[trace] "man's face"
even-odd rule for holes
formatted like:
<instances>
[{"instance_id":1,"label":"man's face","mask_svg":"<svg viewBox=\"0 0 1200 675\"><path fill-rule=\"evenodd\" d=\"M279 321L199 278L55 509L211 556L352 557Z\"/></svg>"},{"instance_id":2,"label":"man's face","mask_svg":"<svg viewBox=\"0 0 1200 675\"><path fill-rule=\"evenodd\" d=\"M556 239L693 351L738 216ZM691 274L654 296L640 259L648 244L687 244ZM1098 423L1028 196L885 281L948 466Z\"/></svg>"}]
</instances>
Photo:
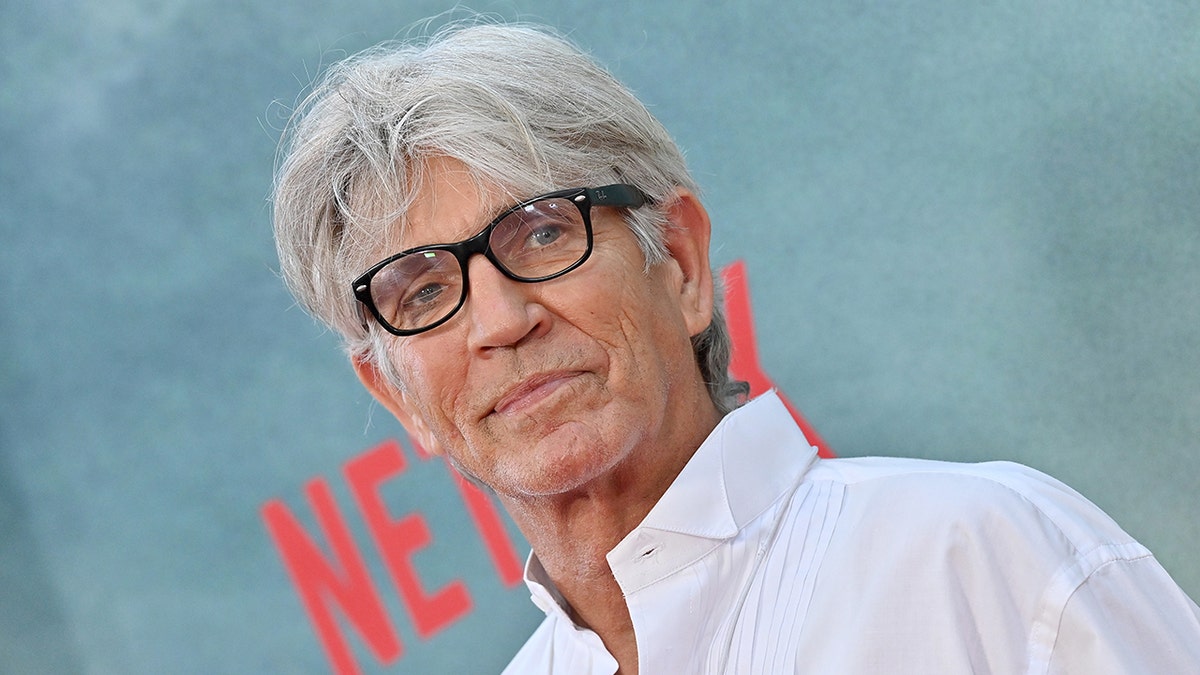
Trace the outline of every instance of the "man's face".
<instances>
[{"instance_id":1,"label":"man's face","mask_svg":"<svg viewBox=\"0 0 1200 675\"><path fill-rule=\"evenodd\" d=\"M466 303L447 323L422 334L391 339L389 355L401 377L400 392L393 392L401 420L430 450L446 453L462 469L506 496L538 496L565 493L614 474L614 469L652 459L654 448L678 441L687 429L693 428L698 406L708 404L689 340L708 324L708 306L696 312L687 292L687 273L673 259L646 271L643 254L618 211L593 207L594 251L581 267L557 279L533 284L510 281L483 256L473 256L468 263L469 293ZM407 223L397 249L462 240L478 232L509 200L480 192L456 160L432 159L427 187L407 214Z\"/></svg>"}]
</instances>

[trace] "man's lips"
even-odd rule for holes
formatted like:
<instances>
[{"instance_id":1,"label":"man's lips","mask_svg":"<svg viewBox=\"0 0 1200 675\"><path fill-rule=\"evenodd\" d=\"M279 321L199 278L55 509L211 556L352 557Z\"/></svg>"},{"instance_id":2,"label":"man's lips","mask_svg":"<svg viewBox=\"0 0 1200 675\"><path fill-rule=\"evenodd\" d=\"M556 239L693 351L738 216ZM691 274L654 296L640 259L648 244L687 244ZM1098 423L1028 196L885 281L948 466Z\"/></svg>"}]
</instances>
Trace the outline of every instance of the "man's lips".
<instances>
[{"instance_id":1,"label":"man's lips","mask_svg":"<svg viewBox=\"0 0 1200 675\"><path fill-rule=\"evenodd\" d=\"M492 412L503 415L516 413L531 407L548 397L571 380L580 375L582 371L556 371L537 375L525 379L509 390L500 398L494 406Z\"/></svg>"}]
</instances>

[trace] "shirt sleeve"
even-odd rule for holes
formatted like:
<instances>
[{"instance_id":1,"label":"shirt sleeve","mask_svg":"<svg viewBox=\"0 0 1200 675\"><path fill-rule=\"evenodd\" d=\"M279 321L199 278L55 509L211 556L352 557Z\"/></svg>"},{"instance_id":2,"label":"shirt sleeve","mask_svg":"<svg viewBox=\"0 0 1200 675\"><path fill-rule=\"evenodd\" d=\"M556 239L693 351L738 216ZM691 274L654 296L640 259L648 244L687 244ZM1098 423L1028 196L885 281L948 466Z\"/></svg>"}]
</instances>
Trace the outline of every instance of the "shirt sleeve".
<instances>
[{"instance_id":1,"label":"shirt sleeve","mask_svg":"<svg viewBox=\"0 0 1200 675\"><path fill-rule=\"evenodd\" d=\"M1200 610L1148 552L1133 555L1119 550L1098 550L1083 558L1074 573L1066 573L1060 585L1060 602L1050 596L1042 627L1046 639L1034 645L1031 673L1141 674L1146 673L1200 674ZM1079 580L1076 584L1068 580L1072 575ZM1058 613L1050 609L1055 605L1062 608Z\"/></svg>"}]
</instances>

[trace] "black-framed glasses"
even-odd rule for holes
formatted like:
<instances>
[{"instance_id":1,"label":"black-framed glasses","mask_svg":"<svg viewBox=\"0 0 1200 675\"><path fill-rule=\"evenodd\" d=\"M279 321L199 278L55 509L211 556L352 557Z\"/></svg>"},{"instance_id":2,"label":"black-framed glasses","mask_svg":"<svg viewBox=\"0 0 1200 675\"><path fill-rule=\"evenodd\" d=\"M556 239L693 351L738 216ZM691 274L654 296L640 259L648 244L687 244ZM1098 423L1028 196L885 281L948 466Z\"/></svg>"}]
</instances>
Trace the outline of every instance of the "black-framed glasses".
<instances>
[{"instance_id":1,"label":"black-framed glasses","mask_svg":"<svg viewBox=\"0 0 1200 675\"><path fill-rule=\"evenodd\" d=\"M434 328L450 319L464 303L468 292L468 259L475 254L482 254L509 279L528 283L545 281L561 276L583 264L592 252L593 239L590 212L592 206L636 208L648 202L645 194L633 185L615 184L596 188L578 188L556 191L524 201L505 210L477 234L461 242L424 246L403 251L376 264L352 282L353 295L384 328L395 335L409 336Z\"/></svg>"}]
</instances>

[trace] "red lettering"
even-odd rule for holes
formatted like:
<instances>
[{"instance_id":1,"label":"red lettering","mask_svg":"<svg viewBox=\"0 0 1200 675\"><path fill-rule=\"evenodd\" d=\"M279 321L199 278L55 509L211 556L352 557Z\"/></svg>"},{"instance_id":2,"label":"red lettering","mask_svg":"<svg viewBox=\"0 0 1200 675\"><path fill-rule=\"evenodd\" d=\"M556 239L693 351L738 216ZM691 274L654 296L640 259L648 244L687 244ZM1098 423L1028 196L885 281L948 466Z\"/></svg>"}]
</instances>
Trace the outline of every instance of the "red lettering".
<instances>
[{"instance_id":1,"label":"red lettering","mask_svg":"<svg viewBox=\"0 0 1200 675\"><path fill-rule=\"evenodd\" d=\"M392 626L328 486L321 478L308 481L306 492L321 528L332 549L336 562L331 563L304 530L297 520L280 500L272 500L264 505L261 512L269 532L297 589L335 672L343 675L359 673L351 652L327 603L330 598L339 606L379 660L386 664L400 657L403 648Z\"/></svg>"},{"instance_id":2,"label":"red lettering","mask_svg":"<svg viewBox=\"0 0 1200 675\"><path fill-rule=\"evenodd\" d=\"M432 542L432 538L425 520L416 512L397 520L392 520L378 492L379 484L404 470L405 462L398 443L394 440L388 440L348 462L343 468L357 503L395 584L413 619L417 634L424 640L470 612L471 600L462 580L455 580L433 594L426 594L412 562L412 555Z\"/></svg>"},{"instance_id":3,"label":"red lettering","mask_svg":"<svg viewBox=\"0 0 1200 675\"><path fill-rule=\"evenodd\" d=\"M523 565L507 532L503 521L492 499L488 494L466 479L447 461L446 466L459 490L462 499L483 541L500 579L506 587L512 587L523 579ZM429 459L434 456L427 451L411 435L407 435L408 440L415 453L423 459Z\"/></svg>"},{"instance_id":4,"label":"red lettering","mask_svg":"<svg viewBox=\"0 0 1200 675\"><path fill-rule=\"evenodd\" d=\"M507 532L503 521L491 497L479 488L465 479L458 472L451 469L454 479L464 503L478 530L502 583L507 587L511 587L523 580L523 565Z\"/></svg>"},{"instance_id":5,"label":"red lettering","mask_svg":"<svg viewBox=\"0 0 1200 675\"><path fill-rule=\"evenodd\" d=\"M723 268L721 274L725 290L724 306L733 344L730 371L733 377L748 382L753 396L766 392L775 386L763 370L759 360L744 261L738 260ZM818 448L820 456L828 458L834 456L825 442L782 392L777 393L810 443Z\"/></svg>"}]
</instances>

